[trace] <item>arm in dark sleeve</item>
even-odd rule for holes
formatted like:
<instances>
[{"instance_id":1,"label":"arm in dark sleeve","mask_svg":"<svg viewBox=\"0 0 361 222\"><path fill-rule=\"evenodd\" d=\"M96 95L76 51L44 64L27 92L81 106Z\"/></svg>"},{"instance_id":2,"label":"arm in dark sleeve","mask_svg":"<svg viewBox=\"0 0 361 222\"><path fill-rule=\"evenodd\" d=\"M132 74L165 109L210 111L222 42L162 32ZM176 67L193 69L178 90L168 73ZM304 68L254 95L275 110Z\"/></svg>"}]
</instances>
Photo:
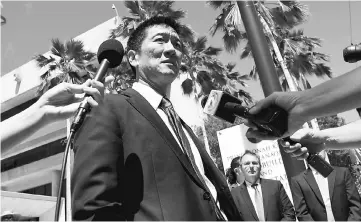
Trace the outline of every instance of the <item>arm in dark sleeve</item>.
<instances>
[{"instance_id":1,"label":"arm in dark sleeve","mask_svg":"<svg viewBox=\"0 0 361 222\"><path fill-rule=\"evenodd\" d=\"M281 182L279 181L278 181L280 189L279 190L280 194L280 198L282 206L282 217L281 221L294 221L296 220L295 216L295 212L292 204Z\"/></svg>"},{"instance_id":2,"label":"arm in dark sleeve","mask_svg":"<svg viewBox=\"0 0 361 222\"><path fill-rule=\"evenodd\" d=\"M360 196L357 190L357 188L351 174L348 169L345 169L345 175L346 191L349 204L349 212L348 221L361 221L361 203Z\"/></svg>"},{"instance_id":3,"label":"arm in dark sleeve","mask_svg":"<svg viewBox=\"0 0 361 222\"><path fill-rule=\"evenodd\" d=\"M297 181L293 178L291 180L291 190L292 192L294 205L297 219L300 221L314 221L314 220L308 211L308 208L306 203L301 189L300 186Z\"/></svg>"},{"instance_id":4,"label":"arm in dark sleeve","mask_svg":"<svg viewBox=\"0 0 361 222\"><path fill-rule=\"evenodd\" d=\"M75 145L75 151L74 166L72 174L72 212L74 220L88 220L105 221L124 220L122 213L122 203L119 180L119 176L123 157L123 150L118 121L110 106L108 101L104 100L104 105L98 108L92 110L77 134Z\"/></svg>"}]
</instances>

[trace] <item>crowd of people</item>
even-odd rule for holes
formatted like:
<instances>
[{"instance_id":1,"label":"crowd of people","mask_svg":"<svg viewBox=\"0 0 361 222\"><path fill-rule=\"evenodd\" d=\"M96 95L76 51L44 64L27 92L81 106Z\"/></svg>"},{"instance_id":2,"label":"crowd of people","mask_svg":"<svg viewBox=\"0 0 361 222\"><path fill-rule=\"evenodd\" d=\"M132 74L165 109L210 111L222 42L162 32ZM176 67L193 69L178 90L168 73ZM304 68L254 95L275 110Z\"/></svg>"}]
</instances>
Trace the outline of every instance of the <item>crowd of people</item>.
<instances>
[{"instance_id":1,"label":"crowd of people","mask_svg":"<svg viewBox=\"0 0 361 222\"><path fill-rule=\"evenodd\" d=\"M261 162L259 156L248 151L232 161L228 181L232 185L230 189L224 176L188 125L178 116L169 99L172 83L179 74L182 56L181 24L168 17L152 17L139 25L129 38L126 53L129 63L139 80L129 89L117 95L104 95L104 84L93 80L82 85L61 84L48 91L33 106L19 114L3 122L2 139L2 152L27 138L40 128L53 121L69 118L76 110L80 98L74 95L86 93L93 96L88 101L94 107L76 136L74 147L75 156L72 177L72 211L74 220L99 220L103 221L124 220L176 220L180 221L197 220L257 220L262 221L297 220L361 221L361 201L351 177L347 169L337 168L326 178L321 177L311 166L304 172L292 179L291 186L293 205L280 181L260 178ZM320 152L327 161L327 156L323 150L332 149L359 148L361 137L361 122L350 124L336 129L319 131L299 129L307 121L316 117L334 114L361 106L361 69L359 68L317 86L312 89L300 92L277 92L257 103L249 112L255 114L273 104L281 107L289 113L288 132L281 137L289 136L298 143L294 145L284 142L285 150L296 158L306 158L309 152ZM248 138L267 139L279 139L260 132L250 124L251 128L247 133Z\"/></svg>"},{"instance_id":2,"label":"crowd of people","mask_svg":"<svg viewBox=\"0 0 361 222\"><path fill-rule=\"evenodd\" d=\"M291 178L291 182L290 187L293 200L292 204L281 182L277 180L267 179L261 178L261 161L258 155L248 150L246 150L242 156L235 157L231 163L231 167L227 173L229 183L232 195L235 201L242 218L248 221L279 221L283 220L292 221L298 220L299 221L361 221L361 200L360 195L357 190L356 185L348 169L344 167L334 167L334 171L327 177L324 177L310 165L305 171ZM257 187L261 188L262 197L260 199L261 205L256 201L257 197ZM324 149L318 154L329 163L327 154ZM244 181L239 180L244 177ZM234 172L233 176L230 171Z\"/></svg>"}]
</instances>

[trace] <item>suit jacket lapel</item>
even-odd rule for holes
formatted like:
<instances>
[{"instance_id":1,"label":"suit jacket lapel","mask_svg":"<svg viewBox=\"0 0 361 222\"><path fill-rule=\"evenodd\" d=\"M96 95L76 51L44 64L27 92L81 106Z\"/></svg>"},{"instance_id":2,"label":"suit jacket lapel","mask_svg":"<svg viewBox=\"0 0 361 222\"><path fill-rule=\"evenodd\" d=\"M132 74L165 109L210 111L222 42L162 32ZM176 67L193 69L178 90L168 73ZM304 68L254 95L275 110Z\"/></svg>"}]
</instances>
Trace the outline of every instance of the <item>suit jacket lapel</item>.
<instances>
[{"instance_id":1,"label":"suit jacket lapel","mask_svg":"<svg viewBox=\"0 0 361 222\"><path fill-rule=\"evenodd\" d=\"M252 215L256 221L259 221L259 219L255 210L255 208L250 197L246 186L244 182L240 187L241 187L241 194Z\"/></svg>"},{"instance_id":2,"label":"suit jacket lapel","mask_svg":"<svg viewBox=\"0 0 361 222\"><path fill-rule=\"evenodd\" d=\"M329 195L331 202L332 202L333 193L334 189L335 181L336 174L336 170L333 170L330 175L329 175L327 179L328 179Z\"/></svg>"},{"instance_id":3,"label":"suit jacket lapel","mask_svg":"<svg viewBox=\"0 0 361 222\"><path fill-rule=\"evenodd\" d=\"M197 184L204 189L203 183L199 179L192 166L186 155L185 155L170 131L163 121L157 113L144 97L139 94L138 92L130 88L123 92L124 95L128 96L127 100L140 114L144 116L159 133L160 136L166 141L181 163Z\"/></svg>"},{"instance_id":4,"label":"suit jacket lapel","mask_svg":"<svg viewBox=\"0 0 361 222\"><path fill-rule=\"evenodd\" d=\"M323 206L325 206L323 200L318 186L314 176L311 169L309 167L308 169L304 174L304 178L311 188L317 198L322 205Z\"/></svg>"},{"instance_id":5,"label":"suit jacket lapel","mask_svg":"<svg viewBox=\"0 0 361 222\"><path fill-rule=\"evenodd\" d=\"M220 206L223 211L227 216L229 220L235 220L237 221L242 220L239 213L236 205L232 196L224 175L217 167L206 150L192 130L183 120L181 120L184 127L192 139L197 148L202 159L203 167L204 165L205 174L207 177L215 187L217 192L217 199L219 200Z\"/></svg>"},{"instance_id":6,"label":"suit jacket lapel","mask_svg":"<svg viewBox=\"0 0 361 222\"><path fill-rule=\"evenodd\" d=\"M270 200L269 192L266 192L267 185L267 181L262 179L262 178L260 179L262 194L263 204L264 210L264 214L266 215L264 215L266 222L267 220L267 216L268 212L267 209L269 198Z\"/></svg>"}]
</instances>

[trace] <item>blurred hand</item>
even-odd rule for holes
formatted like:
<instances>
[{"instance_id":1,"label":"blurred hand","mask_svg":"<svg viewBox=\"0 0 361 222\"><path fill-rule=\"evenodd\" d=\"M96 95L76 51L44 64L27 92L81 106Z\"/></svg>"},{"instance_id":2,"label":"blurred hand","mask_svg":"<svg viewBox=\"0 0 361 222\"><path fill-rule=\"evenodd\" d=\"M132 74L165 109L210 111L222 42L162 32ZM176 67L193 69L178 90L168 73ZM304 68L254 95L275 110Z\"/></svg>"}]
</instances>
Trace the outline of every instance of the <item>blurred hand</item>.
<instances>
[{"instance_id":1,"label":"blurred hand","mask_svg":"<svg viewBox=\"0 0 361 222\"><path fill-rule=\"evenodd\" d=\"M298 142L294 145L290 145L290 143L288 142L280 142L283 147L285 152L289 153L291 156L296 158L299 160L307 159L309 153L318 153L325 149L326 149L326 147L325 143L327 139L327 137L322 134L322 131L305 128L299 130L290 137L292 141Z\"/></svg>"},{"instance_id":2,"label":"blurred hand","mask_svg":"<svg viewBox=\"0 0 361 222\"><path fill-rule=\"evenodd\" d=\"M90 95L93 97L88 98L88 102L92 107L96 107L101 104L104 96L104 86L101 82L93 80L87 80L84 84L80 85L67 83L62 83L54 87L41 96L37 102L39 109L44 109L46 117L49 121L55 121L69 118L73 116L78 108L80 103L83 99L85 93ZM93 88L89 87L92 86Z\"/></svg>"},{"instance_id":3,"label":"blurred hand","mask_svg":"<svg viewBox=\"0 0 361 222\"><path fill-rule=\"evenodd\" d=\"M299 106L298 101L301 96L301 92L276 92L262 100L258 102L249 110L250 114L258 114L261 110L273 105L279 106L288 112L288 131L281 137L283 138L293 134L296 130L300 129L305 122L309 120L307 117L301 115L301 110ZM255 138L259 140L274 140L280 138L275 137L263 132L259 131L256 126L246 120L246 125L250 127L246 135L249 138Z\"/></svg>"}]
</instances>

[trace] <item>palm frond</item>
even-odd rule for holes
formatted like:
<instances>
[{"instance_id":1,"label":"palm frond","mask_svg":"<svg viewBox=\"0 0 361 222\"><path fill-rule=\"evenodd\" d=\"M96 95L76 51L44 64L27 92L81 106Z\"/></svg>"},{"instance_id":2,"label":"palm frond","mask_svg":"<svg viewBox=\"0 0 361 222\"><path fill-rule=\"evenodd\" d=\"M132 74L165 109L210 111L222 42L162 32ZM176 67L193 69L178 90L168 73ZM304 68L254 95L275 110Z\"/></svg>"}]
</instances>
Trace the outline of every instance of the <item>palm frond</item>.
<instances>
[{"instance_id":1,"label":"palm frond","mask_svg":"<svg viewBox=\"0 0 361 222\"><path fill-rule=\"evenodd\" d=\"M226 51L231 53L235 52L238 47L243 39L242 38L242 34L236 27L232 26L230 26L226 27L227 31L224 33L223 40Z\"/></svg>"},{"instance_id":2,"label":"palm frond","mask_svg":"<svg viewBox=\"0 0 361 222\"><path fill-rule=\"evenodd\" d=\"M56 38L51 40L52 46L50 50L52 54L53 54L60 57L64 57L65 55L66 50L64 45L60 42L60 40Z\"/></svg>"},{"instance_id":3,"label":"palm frond","mask_svg":"<svg viewBox=\"0 0 361 222\"><path fill-rule=\"evenodd\" d=\"M33 57L34 60L35 58L36 63L39 68L41 68L49 64L50 63L55 61L54 57L53 59L52 57L48 58L40 54Z\"/></svg>"},{"instance_id":4,"label":"palm frond","mask_svg":"<svg viewBox=\"0 0 361 222\"><path fill-rule=\"evenodd\" d=\"M142 14L138 1L124 1L124 6L127 8L129 13L134 16L141 17L142 17L143 12Z\"/></svg>"},{"instance_id":5,"label":"palm frond","mask_svg":"<svg viewBox=\"0 0 361 222\"><path fill-rule=\"evenodd\" d=\"M217 17L215 20L215 21L211 27L210 27L209 31L212 36L214 36L216 32L220 29L222 29L223 30L226 25L225 20L227 14L225 13L227 13L225 9L223 9L223 13L222 13L218 16Z\"/></svg>"},{"instance_id":6,"label":"palm frond","mask_svg":"<svg viewBox=\"0 0 361 222\"><path fill-rule=\"evenodd\" d=\"M249 41L246 45L241 51L240 59L250 58L253 57L252 53L252 49L250 44Z\"/></svg>"},{"instance_id":7,"label":"palm frond","mask_svg":"<svg viewBox=\"0 0 361 222\"><path fill-rule=\"evenodd\" d=\"M222 51L222 49L221 48L211 47L212 46L208 47L208 48L204 50L204 54L210 56L218 56Z\"/></svg>"},{"instance_id":8,"label":"palm frond","mask_svg":"<svg viewBox=\"0 0 361 222\"><path fill-rule=\"evenodd\" d=\"M197 53L198 53L205 50L207 41L207 37L206 36L202 36L198 38L197 38L194 44L193 51Z\"/></svg>"},{"instance_id":9,"label":"palm frond","mask_svg":"<svg viewBox=\"0 0 361 222\"><path fill-rule=\"evenodd\" d=\"M278 26L285 28L292 28L307 21L307 20L309 16L309 11L308 6L298 1L279 1L279 2L281 6L279 7L274 8L270 9L270 12L273 18L273 19Z\"/></svg>"},{"instance_id":10,"label":"palm frond","mask_svg":"<svg viewBox=\"0 0 361 222\"><path fill-rule=\"evenodd\" d=\"M78 40L73 40L73 39L71 40L66 42L65 45L66 52L65 53L69 60L75 59L76 60L82 59L84 52L85 54L84 46L83 42Z\"/></svg>"},{"instance_id":11,"label":"palm frond","mask_svg":"<svg viewBox=\"0 0 361 222\"><path fill-rule=\"evenodd\" d=\"M228 13L225 18L225 22L226 24L230 24L238 28L241 28L243 25L242 18L237 4L235 3L233 3L228 6L229 8Z\"/></svg>"},{"instance_id":12,"label":"palm frond","mask_svg":"<svg viewBox=\"0 0 361 222\"><path fill-rule=\"evenodd\" d=\"M232 3L232 1L221 1L210 0L206 1L206 4L213 8L214 9L218 9L225 6L226 5L228 5Z\"/></svg>"},{"instance_id":13,"label":"palm frond","mask_svg":"<svg viewBox=\"0 0 361 222\"><path fill-rule=\"evenodd\" d=\"M189 42L193 40L194 38L194 32L192 28L188 25L184 25L182 24L180 28L180 32L179 35L182 41L185 42Z\"/></svg>"}]
</instances>

